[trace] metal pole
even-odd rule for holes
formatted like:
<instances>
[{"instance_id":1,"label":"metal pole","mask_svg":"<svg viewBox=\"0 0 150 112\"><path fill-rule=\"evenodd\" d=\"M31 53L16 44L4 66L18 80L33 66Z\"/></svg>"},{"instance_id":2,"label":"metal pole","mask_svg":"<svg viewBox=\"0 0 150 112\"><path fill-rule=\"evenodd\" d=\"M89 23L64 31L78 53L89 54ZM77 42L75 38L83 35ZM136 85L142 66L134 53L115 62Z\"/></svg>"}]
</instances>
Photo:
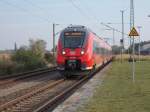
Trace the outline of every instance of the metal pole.
<instances>
[{"instance_id":1,"label":"metal pole","mask_svg":"<svg viewBox=\"0 0 150 112\"><path fill-rule=\"evenodd\" d=\"M113 47L115 44L115 29L113 29Z\"/></svg>"},{"instance_id":2,"label":"metal pole","mask_svg":"<svg viewBox=\"0 0 150 112\"><path fill-rule=\"evenodd\" d=\"M17 43L15 41L14 48L15 53L17 50Z\"/></svg>"},{"instance_id":3,"label":"metal pole","mask_svg":"<svg viewBox=\"0 0 150 112\"><path fill-rule=\"evenodd\" d=\"M133 35L133 81L135 84L135 41L134 43L135 40ZM133 28L135 26L134 21L134 0L132 0L133 10L132 8L133 12Z\"/></svg>"},{"instance_id":4,"label":"metal pole","mask_svg":"<svg viewBox=\"0 0 150 112\"><path fill-rule=\"evenodd\" d=\"M124 12L125 11L121 10L122 18L122 36L121 49L121 62L123 61L122 57L123 58L122 56L124 51Z\"/></svg>"},{"instance_id":5,"label":"metal pole","mask_svg":"<svg viewBox=\"0 0 150 112\"><path fill-rule=\"evenodd\" d=\"M139 62L140 60L140 50L141 52L140 47L140 37L141 39L140 34L140 28L139 30Z\"/></svg>"},{"instance_id":6,"label":"metal pole","mask_svg":"<svg viewBox=\"0 0 150 112\"><path fill-rule=\"evenodd\" d=\"M133 26L132 21L133 23L132 18L132 14L133 16L132 12L132 8L133 4L132 6L133 2L134 1L130 0L130 32ZM131 53L132 55L132 47L131 49L132 38L130 36L130 48L129 46L130 50L130 55L129 60L132 60Z\"/></svg>"},{"instance_id":7,"label":"metal pole","mask_svg":"<svg viewBox=\"0 0 150 112\"><path fill-rule=\"evenodd\" d=\"M134 36L132 37L133 39L133 45L132 58L132 72L133 80L133 84L135 81L135 58L134 53L135 55L135 49ZM134 27L134 0L130 0L131 4L130 15L130 19L131 27Z\"/></svg>"},{"instance_id":8,"label":"metal pole","mask_svg":"<svg viewBox=\"0 0 150 112\"><path fill-rule=\"evenodd\" d=\"M128 41L129 46L128 51L128 56L130 56L130 45L131 47L130 41L130 39L131 41L130 36L128 36L129 40ZM130 58L129 57L129 59L130 59Z\"/></svg>"},{"instance_id":9,"label":"metal pole","mask_svg":"<svg viewBox=\"0 0 150 112\"><path fill-rule=\"evenodd\" d=\"M132 69L133 73L133 82L135 82L135 55L134 57L135 51L135 47L134 40L134 36L133 39L133 55L132 53L133 57L133 66L132 67L133 71Z\"/></svg>"},{"instance_id":10,"label":"metal pole","mask_svg":"<svg viewBox=\"0 0 150 112\"><path fill-rule=\"evenodd\" d=\"M139 43L138 50L139 58L138 56L140 62L140 57L141 53L139 52L141 52L140 41L141 43L140 37L141 39L140 33L141 35L141 28L143 27L139 26L138 25L139 33Z\"/></svg>"},{"instance_id":11,"label":"metal pole","mask_svg":"<svg viewBox=\"0 0 150 112\"><path fill-rule=\"evenodd\" d=\"M120 44L121 48L120 50L121 58L121 64L122 62L122 56L123 52L122 43L121 41L123 40L120 40Z\"/></svg>"},{"instance_id":12,"label":"metal pole","mask_svg":"<svg viewBox=\"0 0 150 112\"><path fill-rule=\"evenodd\" d=\"M53 55L55 58L55 23L53 23Z\"/></svg>"},{"instance_id":13,"label":"metal pole","mask_svg":"<svg viewBox=\"0 0 150 112\"><path fill-rule=\"evenodd\" d=\"M123 42L122 45L124 50L124 11L123 10L121 11L122 15L122 38Z\"/></svg>"}]
</instances>

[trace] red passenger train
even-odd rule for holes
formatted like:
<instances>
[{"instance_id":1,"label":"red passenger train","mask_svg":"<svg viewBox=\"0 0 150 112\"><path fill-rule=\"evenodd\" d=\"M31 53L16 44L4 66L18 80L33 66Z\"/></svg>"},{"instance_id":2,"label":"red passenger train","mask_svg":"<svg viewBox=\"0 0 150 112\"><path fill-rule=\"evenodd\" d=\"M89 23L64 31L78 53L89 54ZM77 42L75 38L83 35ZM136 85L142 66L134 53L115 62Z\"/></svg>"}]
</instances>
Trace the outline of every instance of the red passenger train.
<instances>
[{"instance_id":1,"label":"red passenger train","mask_svg":"<svg viewBox=\"0 0 150 112\"><path fill-rule=\"evenodd\" d=\"M91 70L104 64L109 61L112 57L112 49L110 45L101 38L99 37L94 33L90 30L84 26L70 26L66 28L61 32L58 42L57 51L57 62L58 68L62 73L66 71L73 71L71 72L78 71L86 71ZM68 73L67 75L69 75ZM72 75L71 73L70 75Z\"/></svg>"}]
</instances>

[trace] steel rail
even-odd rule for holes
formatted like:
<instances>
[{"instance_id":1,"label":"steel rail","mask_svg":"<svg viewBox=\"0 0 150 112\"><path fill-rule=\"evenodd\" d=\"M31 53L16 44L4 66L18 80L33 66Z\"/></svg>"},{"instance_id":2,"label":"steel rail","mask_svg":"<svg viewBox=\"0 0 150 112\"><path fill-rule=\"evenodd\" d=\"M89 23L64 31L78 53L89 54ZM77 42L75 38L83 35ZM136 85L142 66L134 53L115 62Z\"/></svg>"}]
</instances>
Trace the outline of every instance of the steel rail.
<instances>
[{"instance_id":1,"label":"steel rail","mask_svg":"<svg viewBox=\"0 0 150 112\"><path fill-rule=\"evenodd\" d=\"M110 60L110 61L106 63L106 64L102 66L97 70L91 73L87 76L80 80L76 83L71 86L67 89L65 90L61 93L56 96L52 99L51 99L47 102L34 111L32 112L44 112L50 110L48 111L52 111L57 105L60 100L60 103L62 99L65 99L65 95L66 96L70 95L69 96L73 93L71 92L77 89L77 88L85 83L90 79L97 73L102 69L113 60ZM56 105L56 106L53 105L57 104Z\"/></svg>"},{"instance_id":2,"label":"steel rail","mask_svg":"<svg viewBox=\"0 0 150 112\"><path fill-rule=\"evenodd\" d=\"M20 73L13 74L9 75L3 76L0 77L0 80L3 80L12 78L23 75L32 73L46 70L53 70L57 68L55 67L46 68L48 67L44 68L41 68L34 70Z\"/></svg>"},{"instance_id":3,"label":"steel rail","mask_svg":"<svg viewBox=\"0 0 150 112\"><path fill-rule=\"evenodd\" d=\"M12 77L8 77L6 78L0 79L0 86L1 86L14 82L18 80L24 79L34 76L49 72L55 71L56 69L56 67L52 68L49 68L37 70L23 73L18 74Z\"/></svg>"},{"instance_id":4,"label":"steel rail","mask_svg":"<svg viewBox=\"0 0 150 112\"><path fill-rule=\"evenodd\" d=\"M38 89L38 90L33 91L29 93L15 99L0 106L0 110L1 112L4 111L4 112L8 110L13 107L13 108L17 106L18 103L19 105L19 103L31 98L32 97L33 97L39 94L40 93L41 93L46 90L49 89L50 89L63 82L64 82L64 79L59 79L61 80L58 80L43 87Z\"/></svg>"},{"instance_id":5,"label":"steel rail","mask_svg":"<svg viewBox=\"0 0 150 112\"><path fill-rule=\"evenodd\" d=\"M63 79L61 79L53 83L51 83L43 87L38 89L38 90L33 91L15 99L0 106L0 111L4 112L16 110L17 111L24 111L24 112L28 110L29 111L36 112L40 112L51 111L59 104L67 98L72 94L80 87L84 84L90 79L97 73L106 66L109 62L108 63L102 66L98 69L96 71L92 71L90 74L84 77L79 80L76 81L78 82L73 83L61 92L57 92L57 94L53 94L56 92L52 91L53 97L49 98L49 96L45 97L47 98L41 102L40 101L39 99L43 98L43 94L45 96L47 94L47 92L52 90L55 89L55 85L56 87L56 88L60 86L58 85L64 84L62 83L66 81ZM29 100L34 101L34 99L37 103L36 105L35 102L29 102L31 101ZM37 107L32 106L32 103L35 105L39 106ZM51 96L51 92L49 93L48 93ZM28 106L26 107L26 102ZM30 104L30 107L27 107L29 106ZM45 93L46 91L46 94Z\"/></svg>"}]
</instances>

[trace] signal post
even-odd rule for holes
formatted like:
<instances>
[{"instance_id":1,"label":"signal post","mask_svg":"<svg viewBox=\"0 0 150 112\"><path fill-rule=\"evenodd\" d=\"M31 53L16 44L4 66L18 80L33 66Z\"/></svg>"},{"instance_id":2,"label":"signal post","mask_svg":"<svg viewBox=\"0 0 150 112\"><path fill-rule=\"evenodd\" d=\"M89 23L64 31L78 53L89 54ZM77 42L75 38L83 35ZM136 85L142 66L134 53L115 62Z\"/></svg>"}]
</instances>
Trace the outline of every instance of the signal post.
<instances>
[{"instance_id":1,"label":"signal post","mask_svg":"<svg viewBox=\"0 0 150 112\"><path fill-rule=\"evenodd\" d=\"M139 36L139 35L136 29L134 28L136 27L133 27L130 32L129 34L130 38L134 39L133 40L133 41L132 50L133 48L132 55L132 74L133 84L135 81L135 41L134 43L135 39L134 41L135 37Z\"/></svg>"}]
</instances>

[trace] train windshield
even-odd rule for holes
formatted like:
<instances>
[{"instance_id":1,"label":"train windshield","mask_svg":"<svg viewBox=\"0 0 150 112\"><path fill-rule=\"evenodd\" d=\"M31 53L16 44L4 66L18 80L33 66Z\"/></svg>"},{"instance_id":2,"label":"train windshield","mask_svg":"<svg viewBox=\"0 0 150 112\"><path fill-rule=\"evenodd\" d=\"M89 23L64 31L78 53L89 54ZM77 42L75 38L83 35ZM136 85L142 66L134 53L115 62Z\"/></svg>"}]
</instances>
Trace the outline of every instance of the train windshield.
<instances>
[{"instance_id":1,"label":"train windshield","mask_svg":"<svg viewBox=\"0 0 150 112\"><path fill-rule=\"evenodd\" d=\"M65 32L64 35L64 48L81 48L83 45L85 38L85 32Z\"/></svg>"}]
</instances>

